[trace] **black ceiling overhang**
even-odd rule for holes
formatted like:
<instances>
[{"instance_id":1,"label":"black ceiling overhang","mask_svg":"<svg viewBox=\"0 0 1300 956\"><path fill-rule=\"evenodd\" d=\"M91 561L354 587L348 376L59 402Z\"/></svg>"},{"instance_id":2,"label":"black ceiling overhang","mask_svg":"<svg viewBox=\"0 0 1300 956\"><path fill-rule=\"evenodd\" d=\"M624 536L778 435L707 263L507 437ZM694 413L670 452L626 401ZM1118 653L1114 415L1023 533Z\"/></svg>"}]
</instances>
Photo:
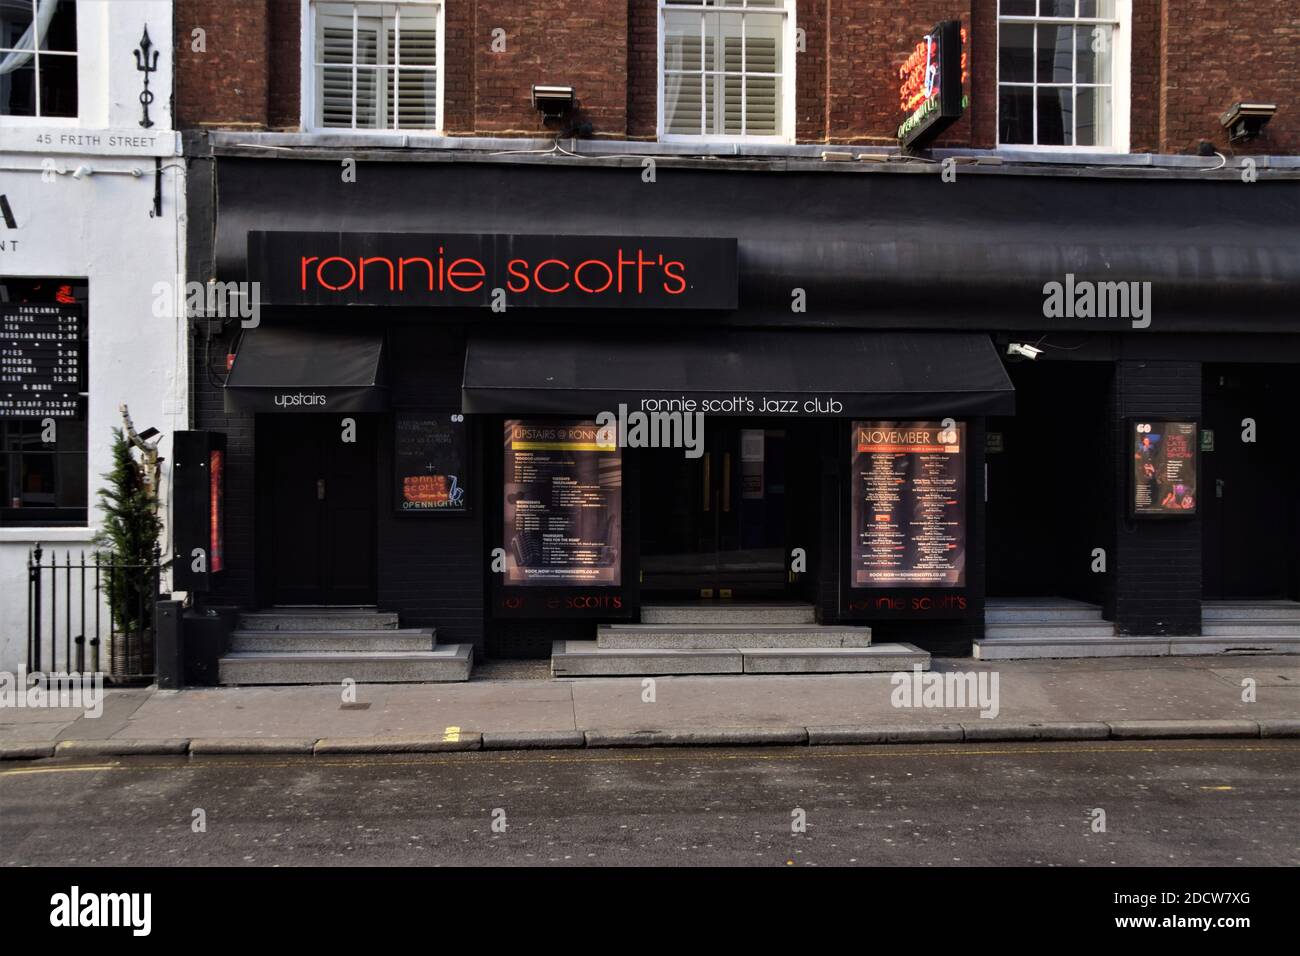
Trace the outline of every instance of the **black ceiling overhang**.
<instances>
[{"instance_id":1,"label":"black ceiling overhang","mask_svg":"<svg viewBox=\"0 0 1300 956\"><path fill-rule=\"evenodd\" d=\"M594 414L627 405L628 410L676 410L671 400L690 399L705 414L734 415L864 416L933 418L1014 414L1014 389L988 335L970 333L727 330L676 336L636 336L615 340L599 336L472 339L467 347L462 399L464 412L490 414Z\"/></svg>"},{"instance_id":2,"label":"black ceiling overhang","mask_svg":"<svg viewBox=\"0 0 1300 956\"><path fill-rule=\"evenodd\" d=\"M217 159L216 264L222 279L248 279L248 236L253 231L552 234L620 236L734 237L737 241L740 290L736 324L897 328L1130 330L1128 322L1044 317L1044 285L1071 274L1096 281L1150 281L1154 300L1150 332L1279 330L1294 327L1294 303L1300 300L1300 243L1295 242L1295 222L1300 221L1300 179L1263 179L1245 189L1239 181L1205 180L1193 172L1159 179L1072 175L1030 176L962 171L956 184L913 172L715 170L682 167L652 189L628 169L572 164L375 162L360 180L339 190L336 162L222 156ZM794 289L804 290L805 311L790 308ZM653 321L647 314L627 323Z\"/></svg>"},{"instance_id":3,"label":"black ceiling overhang","mask_svg":"<svg viewBox=\"0 0 1300 956\"><path fill-rule=\"evenodd\" d=\"M316 328L286 327L261 327L243 332L225 388L226 411L281 412L360 412L383 411L389 406L383 376L383 335L355 334Z\"/></svg>"}]
</instances>

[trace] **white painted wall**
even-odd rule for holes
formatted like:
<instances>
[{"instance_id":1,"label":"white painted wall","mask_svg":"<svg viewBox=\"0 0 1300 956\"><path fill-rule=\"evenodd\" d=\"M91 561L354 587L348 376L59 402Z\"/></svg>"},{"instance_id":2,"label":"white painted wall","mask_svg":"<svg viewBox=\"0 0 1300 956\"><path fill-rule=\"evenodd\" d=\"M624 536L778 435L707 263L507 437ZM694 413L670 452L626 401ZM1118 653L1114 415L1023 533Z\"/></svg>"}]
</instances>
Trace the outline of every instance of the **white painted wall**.
<instances>
[{"instance_id":1,"label":"white painted wall","mask_svg":"<svg viewBox=\"0 0 1300 956\"><path fill-rule=\"evenodd\" d=\"M78 0L79 116L75 121L0 117L0 192L8 197L18 228L0 228L0 276L85 276L89 286L88 413L89 459L87 482L92 514L89 528L0 528L0 670L14 671L26 665L27 553L35 540L58 550L87 548L99 520L93 509L102 474L108 470L110 428L121 423L117 406L127 403L137 428L155 427L163 431L162 454L170 460L170 435L187 426L185 325L170 307L161 318L154 307L154 284L175 283L184 270L185 173L170 113L172 82L172 13L170 0ZM152 129L139 127L141 79L133 54L146 23L159 54L159 70L150 76ZM155 156L162 162L162 216L154 217ZM81 165L92 171L79 180L69 174ZM164 493L168 486L168 464L164 464Z\"/></svg>"}]
</instances>

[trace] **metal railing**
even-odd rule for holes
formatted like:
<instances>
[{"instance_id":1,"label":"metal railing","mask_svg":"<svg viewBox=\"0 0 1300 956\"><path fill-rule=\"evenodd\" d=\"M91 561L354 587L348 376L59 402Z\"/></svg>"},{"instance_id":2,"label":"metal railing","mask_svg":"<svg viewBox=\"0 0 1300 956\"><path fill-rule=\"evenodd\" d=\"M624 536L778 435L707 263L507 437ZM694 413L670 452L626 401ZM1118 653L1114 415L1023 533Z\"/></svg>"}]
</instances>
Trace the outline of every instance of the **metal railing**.
<instances>
[{"instance_id":1,"label":"metal railing","mask_svg":"<svg viewBox=\"0 0 1300 956\"><path fill-rule=\"evenodd\" d=\"M28 554L27 658L28 672L106 672L110 677L129 680L150 677L155 673L154 612L161 586L161 552L155 545L151 564L120 563L101 553L65 550L62 561L54 550L47 554L38 543Z\"/></svg>"}]
</instances>

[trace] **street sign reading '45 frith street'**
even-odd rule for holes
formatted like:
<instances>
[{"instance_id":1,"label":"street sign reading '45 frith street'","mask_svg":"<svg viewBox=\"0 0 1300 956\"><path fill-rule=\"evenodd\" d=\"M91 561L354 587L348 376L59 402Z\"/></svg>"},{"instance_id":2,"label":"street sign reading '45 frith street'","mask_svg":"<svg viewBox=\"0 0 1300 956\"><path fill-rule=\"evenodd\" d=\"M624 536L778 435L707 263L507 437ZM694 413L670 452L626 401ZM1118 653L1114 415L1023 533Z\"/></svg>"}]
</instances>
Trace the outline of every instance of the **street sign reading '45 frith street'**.
<instances>
[{"instance_id":1,"label":"street sign reading '45 frith street'","mask_svg":"<svg viewBox=\"0 0 1300 956\"><path fill-rule=\"evenodd\" d=\"M903 148L925 148L963 114L969 99L965 91L967 72L966 31L957 20L941 22L920 41L899 70L900 92L900 106L906 118L899 126L897 136Z\"/></svg>"}]
</instances>

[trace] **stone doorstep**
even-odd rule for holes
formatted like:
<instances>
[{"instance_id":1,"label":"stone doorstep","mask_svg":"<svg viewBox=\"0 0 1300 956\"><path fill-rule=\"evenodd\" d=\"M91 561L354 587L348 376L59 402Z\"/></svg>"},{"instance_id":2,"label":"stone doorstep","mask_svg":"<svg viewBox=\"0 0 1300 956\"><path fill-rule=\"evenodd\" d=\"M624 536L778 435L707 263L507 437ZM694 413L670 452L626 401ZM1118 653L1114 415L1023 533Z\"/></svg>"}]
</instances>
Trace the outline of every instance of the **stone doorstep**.
<instances>
[{"instance_id":1,"label":"stone doorstep","mask_svg":"<svg viewBox=\"0 0 1300 956\"><path fill-rule=\"evenodd\" d=\"M607 624L598 626L596 643L600 649L651 649L674 650L714 649L868 647L871 643L871 628L840 625L830 626L807 624L666 623L662 624Z\"/></svg>"},{"instance_id":2,"label":"stone doorstep","mask_svg":"<svg viewBox=\"0 0 1300 956\"><path fill-rule=\"evenodd\" d=\"M424 651L300 652L231 652L219 659L219 679L222 684L258 685L332 683L351 678L363 683L418 683L467 681L472 667L473 646L469 644L446 644Z\"/></svg>"},{"instance_id":3,"label":"stone doorstep","mask_svg":"<svg viewBox=\"0 0 1300 956\"><path fill-rule=\"evenodd\" d=\"M436 633L432 628L410 629L354 630L329 628L318 630L236 630L231 633L228 648L229 652L320 652L423 651L437 650Z\"/></svg>"},{"instance_id":4,"label":"stone doorstep","mask_svg":"<svg viewBox=\"0 0 1300 956\"><path fill-rule=\"evenodd\" d=\"M691 625L696 624L729 624L736 625L753 624L794 625L815 623L815 607L811 604L788 602L744 603L645 604L641 609L641 623L646 625L661 624Z\"/></svg>"},{"instance_id":5,"label":"stone doorstep","mask_svg":"<svg viewBox=\"0 0 1300 956\"><path fill-rule=\"evenodd\" d=\"M859 648L711 648L705 649L601 648L596 641L555 641L552 654L552 674L556 677L625 677L736 673L843 673L891 671L910 668L916 663L927 669L931 655L910 645L885 644Z\"/></svg>"},{"instance_id":6,"label":"stone doorstep","mask_svg":"<svg viewBox=\"0 0 1300 956\"><path fill-rule=\"evenodd\" d=\"M1232 637L1205 635L1173 636L1150 636L1114 635L1088 638L1055 637L1049 634L1042 633L1033 636L1015 637L983 637L973 641L973 660L1076 659L1106 657L1202 656L1208 654L1225 656L1266 654L1277 655L1300 654L1300 636L1267 635Z\"/></svg>"}]
</instances>

